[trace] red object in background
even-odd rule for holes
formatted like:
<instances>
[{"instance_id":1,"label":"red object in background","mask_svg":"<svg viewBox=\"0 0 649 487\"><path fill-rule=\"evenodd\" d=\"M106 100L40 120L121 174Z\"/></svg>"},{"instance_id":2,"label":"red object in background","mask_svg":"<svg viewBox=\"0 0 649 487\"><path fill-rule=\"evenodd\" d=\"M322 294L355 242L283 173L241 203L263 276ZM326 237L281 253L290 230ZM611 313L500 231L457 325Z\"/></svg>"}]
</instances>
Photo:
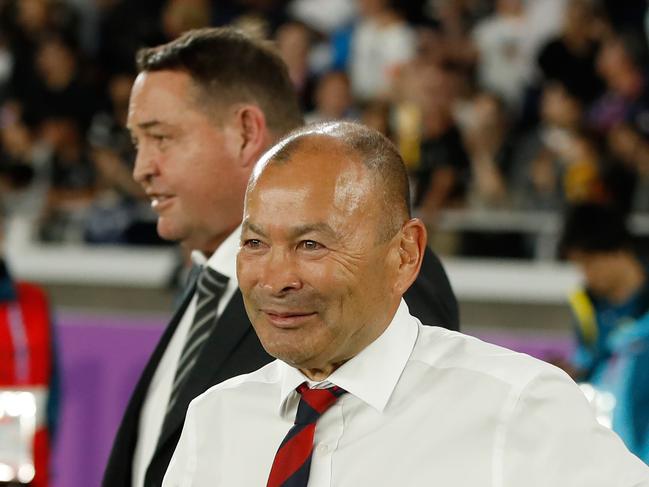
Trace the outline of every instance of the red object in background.
<instances>
[{"instance_id":1,"label":"red object in background","mask_svg":"<svg viewBox=\"0 0 649 487\"><path fill-rule=\"evenodd\" d=\"M40 387L47 391L52 373L52 353L48 303L45 293L37 286L20 282L16 287L17 301L0 302L0 388ZM34 487L47 487L49 483L49 438L46 422L36 425L33 454L34 458L35 476L30 485Z\"/></svg>"}]
</instances>

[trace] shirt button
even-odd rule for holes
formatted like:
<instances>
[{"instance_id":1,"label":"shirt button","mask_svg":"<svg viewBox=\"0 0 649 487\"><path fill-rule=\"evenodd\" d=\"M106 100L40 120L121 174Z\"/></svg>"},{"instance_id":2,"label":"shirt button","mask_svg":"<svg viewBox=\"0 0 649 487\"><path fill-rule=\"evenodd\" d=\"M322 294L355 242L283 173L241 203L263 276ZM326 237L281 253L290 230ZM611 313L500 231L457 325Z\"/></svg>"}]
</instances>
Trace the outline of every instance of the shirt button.
<instances>
[{"instance_id":1,"label":"shirt button","mask_svg":"<svg viewBox=\"0 0 649 487\"><path fill-rule=\"evenodd\" d=\"M321 444L317 446L317 448L318 452L324 454L328 453L330 449L328 445L324 444Z\"/></svg>"}]
</instances>

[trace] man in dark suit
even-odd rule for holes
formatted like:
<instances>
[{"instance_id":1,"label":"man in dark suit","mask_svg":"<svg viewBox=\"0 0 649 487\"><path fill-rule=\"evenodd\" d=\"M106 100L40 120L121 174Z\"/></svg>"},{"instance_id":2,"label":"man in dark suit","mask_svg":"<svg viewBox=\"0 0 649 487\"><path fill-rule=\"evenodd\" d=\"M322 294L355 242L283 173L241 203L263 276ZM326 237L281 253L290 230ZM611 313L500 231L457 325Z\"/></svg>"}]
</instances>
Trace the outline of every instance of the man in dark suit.
<instances>
[{"instance_id":1,"label":"man in dark suit","mask_svg":"<svg viewBox=\"0 0 649 487\"><path fill-rule=\"evenodd\" d=\"M104 487L159 486L180 435L187 406L192 399L213 385L233 376L253 371L272 360L262 347L247 318L237 284L235 264L246 184L256 161L267 148L284 134L302 124L301 113L285 65L268 46L230 29L207 29L189 32L171 43L138 52L138 76L131 94L128 124L138 150L133 177L144 187L158 216L157 231L162 238L178 241L193 252L192 257L202 270L195 272L182 301L144 371L131 399L116 438L103 481ZM406 296L411 312L426 323L458 329L457 304L444 271L437 257L428 252L419 278Z\"/></svg>"}]
</instances>

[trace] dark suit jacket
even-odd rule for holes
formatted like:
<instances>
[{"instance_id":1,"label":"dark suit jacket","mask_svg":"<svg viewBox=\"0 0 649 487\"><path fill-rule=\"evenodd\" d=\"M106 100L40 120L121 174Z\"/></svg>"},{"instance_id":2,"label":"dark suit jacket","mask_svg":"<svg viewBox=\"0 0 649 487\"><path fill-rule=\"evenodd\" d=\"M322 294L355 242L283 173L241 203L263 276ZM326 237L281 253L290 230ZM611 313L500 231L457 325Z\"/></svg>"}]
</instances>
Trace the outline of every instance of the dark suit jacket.
<instances>
[{"instance_id":1,"label":"dark suit jacket","mask_svg":"<svg viewBox=\"0 0 649 487\"><path fill-rule=\"evenodd\" d=\"M273 360L263 349L246 315L241 294L238 290L231 299L202 349L197 362L184 384L173 409L163 425L157 448L146 473L145 487L157 487L161 485L165 472L180 436L187 408L191 400L212 386L234 376L251 372ZM136 446L140 412L154 373L183 314L194 292L195 284L194 278L185 293L181 304L163 335L140 379L131 398L116 437L103 480L103 487L131 487L133 454ZM446 275L437 257L427 250L419 277L406 294L405 298L412 314L418 317L423 323L437 325L456 330L459 322L457 303Z\"/></svg>"}]
</instances>

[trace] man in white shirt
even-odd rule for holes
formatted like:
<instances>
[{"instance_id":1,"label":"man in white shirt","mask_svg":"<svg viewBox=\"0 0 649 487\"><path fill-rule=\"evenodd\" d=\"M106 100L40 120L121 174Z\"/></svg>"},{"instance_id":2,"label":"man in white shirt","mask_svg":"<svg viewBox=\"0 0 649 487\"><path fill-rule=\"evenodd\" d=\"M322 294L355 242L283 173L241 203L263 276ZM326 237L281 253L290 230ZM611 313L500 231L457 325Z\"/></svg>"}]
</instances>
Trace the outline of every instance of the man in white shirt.
<instances>
[{"instance_id":1,"label":"man in white shirt","mask_svg":"<svg viewBox=\"0 0 649 487\"><path fill-rule=\"evenodd\" d=\"M628 451L616 435L598 424L581 390L561 370L532 358L441 328L424 326L410 314L402 296L419 271L427 236L422 222L409 216L407 175L398 152L386 138L368 128L348 123L331 123L307 127L288 136L263 156L255 169L247 190L237 271L247 313L266 351L279 359L253 373L227 380L191 402L182 434L164 480L163 487L238 486L424 486L649 486L649 469Z\"/></svg>"}]
</instances>

